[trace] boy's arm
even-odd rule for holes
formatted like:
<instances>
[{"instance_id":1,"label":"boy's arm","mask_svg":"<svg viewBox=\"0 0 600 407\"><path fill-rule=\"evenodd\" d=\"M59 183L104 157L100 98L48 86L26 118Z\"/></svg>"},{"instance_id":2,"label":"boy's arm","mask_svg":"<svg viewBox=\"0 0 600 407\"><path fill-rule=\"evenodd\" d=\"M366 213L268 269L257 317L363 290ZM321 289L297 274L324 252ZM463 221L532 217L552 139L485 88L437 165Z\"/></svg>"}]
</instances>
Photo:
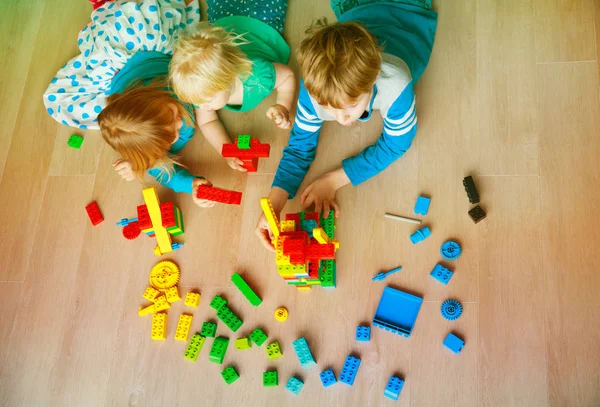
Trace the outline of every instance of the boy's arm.
<instances>
[{"instance_id":1,"label":"boy's arm","mask_svg":"<svg viewBox=\"0 0 600 407\"><path fill-rule=\"evenodd\" d=\"M375 144L366 148L356 156L348 158L342 161L342 168L354 186L359 184L380 173L409 149L416 133L417 127L417 122L414 91L411 81L390 107L384 120L383 132Z\"/></svg>"},{"instance_id":2,"label":"boy's arm","mask_svg":"<svg viewBox=\"0 0 600 407\"><path fill-rule=\"evenodd\" d=\"M169 188L178 193L183 192L191 194L193 190L192 183L197 178L204 178L202 177L197 177L189 173L188 170L178 165L174 165L174 173L170 176L166 173L158 168L152 168L147 172L156 179L162 185Z\"/></svg>"},{"instance_id":3,"label":"boy's arm","mask_svg":"<svg viewBox=\"0 0 600 407\"><path fill-rule=\"evenodd\" d=\"M222 148L224 144L233 143L215 111L203 111L199 109L195 109L196 120L201 131L206 139L221 156L222 152ZM227 158L228 165L232 168L244 172L248 171L241 165L243 165L242 161L238 158Z\"/></svg>"},{"instance_id":4,"label":"boy's arm","mask_svg":"<svg viewBox=\"0 0 600 407\"><path fill-rule=\"evenodd\" d=\"M296 79L293 70L287 65L276 63L272 63L275 69L276 77L275 89L277 90L277 95L276 104L282 105L284 107L290 112L294 101L296 89Z\"/></svg>"}]
</instances>

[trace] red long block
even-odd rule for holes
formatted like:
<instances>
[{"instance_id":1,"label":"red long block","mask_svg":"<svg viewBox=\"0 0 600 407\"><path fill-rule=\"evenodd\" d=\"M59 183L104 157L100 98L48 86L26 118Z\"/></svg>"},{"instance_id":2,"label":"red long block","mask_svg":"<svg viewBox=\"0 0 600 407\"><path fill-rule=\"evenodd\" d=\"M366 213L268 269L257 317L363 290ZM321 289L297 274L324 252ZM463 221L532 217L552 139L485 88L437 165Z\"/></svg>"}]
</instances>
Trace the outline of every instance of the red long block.
<instances>
[{"instance_id":1,"label":"red long block","mask_svg":"<svg viewBox=\"0 0 600 407\"><path fill-rule=\"evenodd\" d=\"M268 158L270 154L270 144L264 144L258 143L255 138L251 139L251 144L250 149L239 149L234 143L228 144L224 144L222 148L222 156L226 158L230 158L234 157L242 159L263 158Z\"/></svg>"},{"instance_id":2,"label":"red long block","mask_svg":"<svg viewBox=\"0 0 600 407\"><path fill-rule=\"evenodd\" d=\"M285 219L288 220L294 220L297 226L298 225L300 224L300 215L296 213L287 213Z\"/></svg>"},{"instance_id":3,"label":"red long block","mask_svg":"<svg viewBox=\"0 0 600 407\"><path fill-rule=\"evenodd\" d=\"M97 203L94 201L86 206L85 208L87 212L89 218L94 227L95 226L104 221L104 219L102 214Z\"/></svg>"},{"instance_id":4,"label":"red long block","mask_svg":"<svg viewBox=\"0 0 600 407\"><path fill-rule=\"evenodd\" d=\"M308 233L305 231L295 231L293 232L282 232L281 231L280 236L291 239L300 239L308 243L310 238L309 237Z\"/></svg>"},{"instance_id":5,"label":"red long block","mask_svg":"<svg viewBox=\"0 0 600 407\"><path fill-rule=\"evenodd\" d=\"M146 205L140 205L137 207L138 223L138 224L141 230L152 229L153 227Z\"/></svg>"},{"instance_id":6,"label":"red long block","mask_svg":"<svg viewBox=\"0 0 600 407\"><path fill-rule=\"evenodd\" d=\"M237 191L224 190L219 188L211 187L204 185L199 185L196 196L200 199L204 199L217 202L228 204L232 204L239 205L241 202L242 193Z\"/></svg>"},{"instance_id":7,"label":"red long block","mask_svg":"<svg viewBox=\"0 0 600 407\"><path fill-rule=\"evenodd\" d=\"M286 255L299 254L304 255L306 251L306 243L299 239L295 239L287 238L283 243L283 254Z\"/></svg>"},{"instance_id":8,"label":"red long block","mask_svg":"<svg viewBox=\"0 0 600 407\"><path fill-rule=\"evenodd\" d=\"M335 244L311 244L306 246L306 257L309 261L327 259L335 259Z\"/></svg>"}]
</instances>

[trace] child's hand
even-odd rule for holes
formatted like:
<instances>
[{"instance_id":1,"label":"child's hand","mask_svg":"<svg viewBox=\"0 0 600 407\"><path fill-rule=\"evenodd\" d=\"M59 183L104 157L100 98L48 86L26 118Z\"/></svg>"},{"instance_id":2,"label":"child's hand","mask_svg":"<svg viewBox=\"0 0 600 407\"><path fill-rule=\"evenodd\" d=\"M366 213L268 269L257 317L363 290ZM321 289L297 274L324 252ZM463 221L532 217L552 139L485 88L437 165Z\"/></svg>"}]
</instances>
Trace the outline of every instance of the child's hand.
<instances>
[{"instance_id":1,"label":"child's hand","mask_svg":"<svg viewBox=\"0 0 600 407\"><path fill-rule=\"evenodd\" d=\"M201 178L195 178L192 184L192 196L193 202L197 205L202 208L207 208L215 206L215 202L210 200L200 199L196 197L199 185L203 185L212 186L213 184L209 181L205 179Z\"/></svg>"},{"instance_id":2,"label":"child's hand","mask_svg":"<svg viewBox=\"0 0 600 407\"><path fill-rule=\"evenodd\" d=\"M259 238L262 244L269 250L274 252L275 249L271 241L272 241L274 237L264 213L262 213L259 219L255 229L255 233ZM279 218L279 214L275 214L278 216Z\"/></svg>"},{"instance_id":3,"label":"child's hand","mask_svg":"<svg viewBox=\"0 0 600 407\"><path fill-rule=\"evenodd\" d=\"M323 208L323 218L328 218L330 209L334 210L336 219L338 217L340 211L338 206L335 202L335 195L338 188L335 178L335 173L331 172L321 177L308 186L303 192L301 196L301 202L304 208L309 208L312 204L316 205L314 211L320 213Z\"/></svg>"},{"instance_id":4,"label":"child's hand","mask_svg":"<svg viewBox=\"0 0 600 407\"><path fill-rule=\"evenodd\" d=\"M113 161L113 168L124 180L128 181L132 181L136 179L136 177L132 170L131 163L127 160L121 158Z\"/></svg>"},{"instance_id":5,"label":"child's hand","mask_svg":"<svg viewBox=\"0 0 600 407\"><path fill-rule=\"evenodd\" d=\"M243 172L247 172L247 169L243 167L243 163L241 159L233 157L234 158L226 158L226 160L228 164L232 169L237 170Z\"/></svg>"},{"instance_id":6,"label":"child's hand","mask_svg":"<svg viewBox=\"0 0 600 407\"><path fill-rule=\"evenodd\" d=\"M272 106L267 110L266 114L268 118L274 121L279 128L283 129L287 129L291 128L291 122L289 116L289 112L283 105L277 104Z\"/></svg>"}]
</instances>

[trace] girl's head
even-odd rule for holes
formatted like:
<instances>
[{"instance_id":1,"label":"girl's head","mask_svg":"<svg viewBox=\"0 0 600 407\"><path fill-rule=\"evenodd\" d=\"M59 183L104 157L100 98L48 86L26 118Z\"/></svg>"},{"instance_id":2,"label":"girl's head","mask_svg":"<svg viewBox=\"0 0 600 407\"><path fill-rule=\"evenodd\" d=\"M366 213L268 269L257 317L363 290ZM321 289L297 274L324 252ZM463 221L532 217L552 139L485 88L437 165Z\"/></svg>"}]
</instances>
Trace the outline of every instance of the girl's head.
<instances>
[{"instance_id":1,"label":"girl's head","mask_svg":"<svg viewBox=\"0 0 600 407\"><path fill-rule=\"evenodd\" d=\"M373 87L379 73L382 59L381 50L377 43L377 39L361 24L357 22L347 22L328 25L325 20L319 20L306 32L311 35L302 42L298 51L298 59L305 86L308 91L325 110L334 117L340 124L349 125L358 119L368 107L372 93Z\"/></svg>"},{"instance_id":2,"label":"girl's head","mask_svg":"<svg viewBox=\"0 0 600 407\"><path fill-rule=\"evenodd\" d=\"M158 167L168 173L172 173L172 164L176 162L169 154L170 147L179 137L179 130L182 126L184 121L191 123L190 115L181 104L167 91L163 90L164 86L156 85L135 87L126 91L122 94L115 94L110 96L107 101L107 105L98 116L98 121L102 136L108 144L124 158L131 163L133 172L141 179L145 171L151 168Z\"/></svg>"},{"instance_id":3,"label":"girl's head","mask_svg":"<svg viewBox=\"0 0 600 407\"><path fill-rule=\"evenodd\" d=\"M170 75L174 90L182 101L195 104L204 110L218 110L226 104L235 83L236 78L245 79L251 73L252 63L238 47L245 43L242 37L228 32L224 28L206 23L200 23L194 33L180 38L174 49L172 60L170 64Z\"/></svg>"}]
</instances>

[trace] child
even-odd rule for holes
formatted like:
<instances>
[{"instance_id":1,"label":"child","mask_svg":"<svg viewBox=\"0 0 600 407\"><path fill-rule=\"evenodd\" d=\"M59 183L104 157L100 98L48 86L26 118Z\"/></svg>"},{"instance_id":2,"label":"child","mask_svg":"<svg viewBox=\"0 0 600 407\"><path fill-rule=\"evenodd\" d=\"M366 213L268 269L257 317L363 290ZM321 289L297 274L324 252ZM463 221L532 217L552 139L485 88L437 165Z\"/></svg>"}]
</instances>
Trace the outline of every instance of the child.
<instances>
[{"instance_id":1,"label":"child","mask_svg":"<svg viewBox=\"0 0 600 407\"><path fill-rule=\"evenodd\" d=\"M181 38L175 48L170 68L170 75L174 90L182 101L195 104L199 128L220 153L222 144L231 142L215 111L223 109L239 112L251 111L276 88L277 92L277 102L267 110L267 115L281 128L291 128L289 114L295 95L295 77L292 70L286 65L290 55L289 47L281 36L287 7L287 0L271 0L259 2L232 1L227 2L208 0L208 11L209 23L200 24L195 32ZM232 168L245 172L241 160L235 158L227 161Z\"/></svg>"},{"instance_id":2,"label":"child","mask_svg":"<svg viewBox=\"0 0 600 407\"><path fill-rule=\"evenodd\" d=\"M393 2L363 1L368 4L357 7L348 7L348 3L356 3L356 0L335 1L331 2L338 13L338 23L330 26L322 23L313 28L310 37L303 41L298 52L298 59L303 79L301 85L295 122L290 135L289 145L285 148L269 196L275 212L279 215L288 198L292 199L315 157L319 134L323 122L335 120L346 127L357 121L370 120L373 110L379 109L383 119L383 131L377 142L357 155L343 160L341 167L320 177L302 192L301 201L306 208L314 203L316 212L323 210L327 217L331 208L339 215L339 209L335 201L335 194L338 189L350 183L355 186L378 174L407 151L415 135L417 127L413 86L425 69L429 59L435 33L437 14L425 7L412 5L416 0L400 0ZM257 224L256 233L266 247L272 250L272 234L263 215Z\"/></svg>"}]
</instances>

